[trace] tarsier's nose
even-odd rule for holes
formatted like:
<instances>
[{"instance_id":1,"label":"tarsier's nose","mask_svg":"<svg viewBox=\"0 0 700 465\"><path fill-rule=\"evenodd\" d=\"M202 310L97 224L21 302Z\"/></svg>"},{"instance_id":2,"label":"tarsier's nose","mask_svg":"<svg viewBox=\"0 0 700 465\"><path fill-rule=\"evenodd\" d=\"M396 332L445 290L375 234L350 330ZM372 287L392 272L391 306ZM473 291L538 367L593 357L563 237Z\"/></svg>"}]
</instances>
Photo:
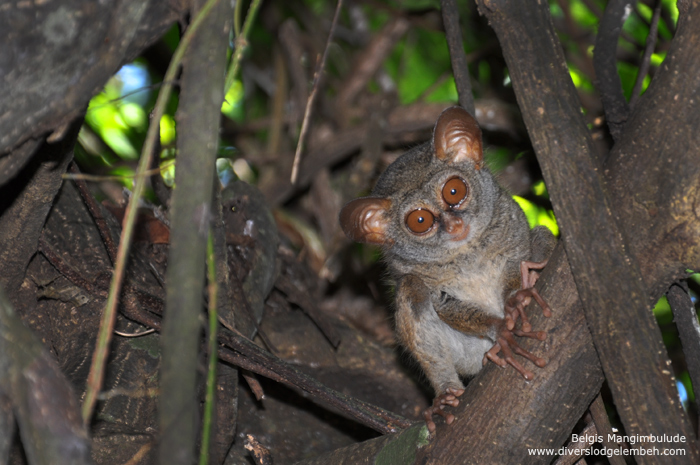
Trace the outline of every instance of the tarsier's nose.
<instances>
[{"instance_id":1,"label":"tarsier's nose","mask_svg":"<svg viewBox=\"0 0 700 465\"><path fill-rule=\"evenodd\" d=\"M466 238L469 231L469 225L465 224L461 218L457 216L453 215L449 213L443 213L441 220L446 232L451 236L453 240L457 241Z\"/></svg>"}]
</instances>

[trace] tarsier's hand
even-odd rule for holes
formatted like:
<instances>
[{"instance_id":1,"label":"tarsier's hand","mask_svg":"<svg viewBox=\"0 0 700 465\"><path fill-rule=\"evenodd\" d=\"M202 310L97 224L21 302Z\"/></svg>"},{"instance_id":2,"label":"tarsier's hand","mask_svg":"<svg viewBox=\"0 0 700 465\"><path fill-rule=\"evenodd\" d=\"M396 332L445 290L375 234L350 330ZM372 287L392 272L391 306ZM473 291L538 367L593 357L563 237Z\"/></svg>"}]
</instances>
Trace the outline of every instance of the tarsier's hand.
<instances>
[{"instance_id":1,"label":"tarsier's hand","mask_svg":"<svg viewBox=\"0 0 700 465\"><path fill-rule=\"evenodd\" d=\"M522 322L522 330L525 332L531 332L531 326L525 312L525 308L530 302L532 298L540 305L546 317L551 317L551 310L534 286L540 274L532 270L540 270L546 266L547 260L541 262L529 262L525 261L521 262L521 289L506 301L505 306L505 319L507 328L511 330L515 327L515 323L519 315Z\"/></svg>"},{"instance_id":2,"label":"tarsier's hand","mask_svg":"<svg viewBox=\"0 0 700 465\"><path fill-rule=\"evenodd\" d=\"M454 420L454 415L444 411L444 406L456 407L459 403L458 397L464 393L464 389L447 388L445 392L434 399L432 406L428 408L422 413L429 431L431 433L435 432L436 426L432 418L433 415L437 414L444 417L447 424L451 424Z\"/></svg>"},{"instance_id":3,"label":"tarsier's hand","mask_svg":"<svg viewBox=\"0 0 700 465\"><path fill-rule=\"evenodd\" d=\"M489 360L504 368L508 363L515 368L527 380L533 379L534 375L526 369L513 357L513 353L523 356L542 369L546 364L545 360L534 355L519 346L513 336L528 337L543 341L547 335L541 331L533 332L525 312L525 308L533 298L543 309L543 314L547 317L551 317L551 310L534 286L539 276L534 270L542 269L547 264L546 260L542 262L521 262L521 272L522 288L506 301L505 308L504 326L498 331L496 343L484 356L483 363ZM514 329L518 317L522 320L521 330ZM499 351L503 353L503 358L498 356Z\"/></svg>"},{"instance_id":4,"label":"tarsier's hand","mask_svg":"<svg viewBox=\"0 0 700 465\"><path fill-rule=\"evenodd\" d=\"M483 361L484 365L489 360L504 368L509 364L519 372L526 380L530 380L534 378L533 373L523 367L513 356L514 353L526 358L531 361L537 366L541 368L546 365L545 360L536 356L528 351L520 347L514 339L514 335L542 340L546 337L545 333L541 331L535 332L527 332L520 330L508 329L504 323L497 336L496 344L484 355ZM498 356L499 351L503 353L503 358Z\"/></svg>"}]
</instances>

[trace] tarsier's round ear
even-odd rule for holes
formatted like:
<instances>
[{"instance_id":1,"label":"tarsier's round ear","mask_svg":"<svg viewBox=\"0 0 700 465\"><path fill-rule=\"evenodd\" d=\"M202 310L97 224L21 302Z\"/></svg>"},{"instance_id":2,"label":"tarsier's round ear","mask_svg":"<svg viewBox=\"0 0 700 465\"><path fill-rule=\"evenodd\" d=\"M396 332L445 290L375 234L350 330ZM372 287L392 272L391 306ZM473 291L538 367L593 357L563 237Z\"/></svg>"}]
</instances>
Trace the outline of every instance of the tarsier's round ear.
<instances>
[{"instance_id":1,"label":"tarsier's round ear","mask_svg":"<svg viewBox=\"0 0 700 465\"><path fill-rule=\"evenodd\" d=\"M433 144L436 157L450 163L457 163L471 159L475 164L477 170L483 166L483 153L481 131L474 117L461 107L455 106L443 111L436 123L433 135Z\"/></svg>"},{"instance_id":2,"label":"tarsier's round ear","mask_svg":"<svg viewBox=\"0 0 700 465\"><path fill-rule=\"evenodd\" d=\"M383 245L389 245L394 242L385 235L389 224L389 218L388 211L391 205L390 199L380 198L366 197L353 200L345 205L340 213L340 221L341 227L346 235L353 240L359 242Z\"/></svg>"}]
</instances>

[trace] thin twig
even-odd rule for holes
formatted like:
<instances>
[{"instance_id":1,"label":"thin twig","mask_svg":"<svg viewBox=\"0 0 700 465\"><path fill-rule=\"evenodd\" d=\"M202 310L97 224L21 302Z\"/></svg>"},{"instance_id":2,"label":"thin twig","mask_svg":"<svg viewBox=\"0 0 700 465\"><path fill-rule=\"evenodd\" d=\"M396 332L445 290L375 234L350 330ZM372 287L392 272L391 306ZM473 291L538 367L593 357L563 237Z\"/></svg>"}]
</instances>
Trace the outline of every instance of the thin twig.
<instances>
[{"instance_id":1,"label":"thin twig","mask_svg":"<svg viewBox=\"0 0 700 465\"><path fill-rule=\"evenodd\" d=\"M114 265L117 255L117 248L101 211L95 199L91 194L84 179L81 179L82 174L74 162L68 167L72 174L68 176L73 176L77 188L89 212L94 220L107 251L111 264ZM65 173L63 177L67 176Z\"/></svg>"},{"instance_id":2,"label":"thin twig","mask_svg":"<svg viewBox=\"0 0 700 465\"><path fill-rule=\"evenodd\" d=\"M475 115L475 106L472 91L468 66L466 56L464 52L462 36L459 21L459 13L455 0L441 0L441 5L443 24L445 29L452 68L459 99L460 105L472 115Z\"/></svg>"},{"instance_id":3,"label":"thin twig","mask_svg":"<svg viewBox=\"0 0 700 465\"><path fill-rule=\"evenodd\" d=\"M149 442L142 445L141 447L131 459L123 465L136 465L143 462L142 460L148 452L149 452L153 445L151 442Z\"/></svg>"},{"instance_id":4,"label":"thin twig","mask_svg":"<svg viewBox=\"0 0 700 465\"><path fill-rule=\"evenodd\" d=\"M38 250L56 270L69 280L70 282L94 295L106 298L108 293L101 289L100 289L92 283L83 278L81 274L64 262L64 261L53 249L51 245L42 237L40 237L38 243Z\"/></svg>"},{"instance_id":5,"label":"thin twig","mask_svg":"<svg viewBox=\"0 0 700 465\"><path fill-rule=\"evenodd\" d=\"M311 114L311 110L320 85L320 80L324 70L330 45L333 37L342 6L343 0L338 0L333 20L329 32L325 48L322 56L318 62L314 75L314 80L311 93L308 99L296 150L290 179L292 184L296 184L301 156L301 153L304 147L304 142L308 130L308 126Z\"/></svg>"},{"instance_id":6,"label":"thin twig","mask_svg":"<svg viewBox=\"0 0 700 465\"><path fill-rule=\"evenodd\" d=\"M209 462L209 449L215 405L215 400L216 378L218 357L217 356L217 345L218 313L217 309L218 295L219 291L216 270L216 256L214 252L214 243L212 231L210 231L207 244L208 312L209 325L208 332L208 367L204 410L202 435L199 465L207 465Z\"/></svg>"},{"instance_id":7,"label":"thin twig","mask_svg":"<svg viewBox=\"0 0 700 465\"><path fill-rule=\"evenodd\" d=\"M630 99L629 105L631 109L633 109L639 97L643 82L649 70L651 57L654 51L656 45L659 19L661 14L662 6L662 2L657 0L649 29L649 33L647 37L645 49L644 51Z\"/></svg>"},{"instance_id":8,"label":"thin twig","mask_svg":"<svg viewBox=\"0 0 700 465\"><path fill-rule=\"evenodd\" d=\"M144 336L155 332L155 329L150 329L136 333L127 333L115 330L114 333L122 337L131 338L135 338Z\"/></svg>"},{"instance_id":9,"label":"thin twig","mask_svg":"<svg viewBox=\"0 0 700 465\"><path fill-rule=\"evenodd\" d=\"M137 174L133 192L126 209L115 267L115 271L112 276L109 295L101 321L96 348L93 356L87 384L87 389L82 407L82 416L85 424L89 424L97 397L103 383L104 371L109 352L109 347L115 323L118 298L122 287L127 259L136 220L139 200L142 196L147 178L145 174L151 163L151 159L160 127L159 123L165 111L173 85L167 84L174 81L184 54L200 26L211 9L220 0L208 0L184 34L175 52L164 77L164 83L159 93L153 113L152 121L145 140L137 170Z\"/></svg>"},{"instance_id":10,"label":"thin twig","mask_svg":"<svg viewBox=\"0 0 700 465\"><path fill-rule=\"evenodd\" d=\"M241 15L242 11L243 1L237 1L235 6L234 15L233 28L234 26L234 35L236 38L240 36L241 32Z\"/></svg>"},{"instance_id":11,"label":"thin twig","mask_svg":"<svg viewBox=\"0 0 700 465\"><path fill-rule=\"evenodd\" d=\"M229 68L227 72L224 90L224 95L227 95L233 83L238 72L243 55L248 46L247 37L252 26L253 21L260 6L261 0L253 0L247 13L242 32L236 35L235 44L235 48ZM238 1L236 6L235 15L239 15L240 11L238 5L242 2ZM238 24L240 21L238 18Z\"/></svg>"},{"instance_id":12,"label":"thin twig","mask_svg":"<svg viewBox=\"0 0 700 465\"><path fill-rule=\"evenodd\" d=\"M400 416L328 388L309 376L303 373L279 358L265 351L244 337L229 331L221 331L219 341L231 349L219 347L219 357L228 362L276 381L301 389L316 398L321 399L357 421L375 430L385 434L394 432L411 425L409 421Z\"/></svg>"},{"instance_id":13,"label":"thin twig","mask_svg":"<svg viewBox=\"0 0 700 465\"><path fill-rule=\"evenodd\" d=\"M141 176L149 176L160 173L165 169L175 164L175 160L170 160L158 168L150 169L147 170L143 173L136 173L129 175L94 175L76 172L63 174L61 178L69 180L77 180L98 182L105 181L121 181L127 179L135 179Z\"/></svg>"},{"instance_id":14,"label":"thin twig","mask_svg":"<svg viewBox=\"0 0 700 465\"><path fill-rule=\"evenodd\" d=\"M253 373L249 372L245 370L242 370L241 373L246 382L253 393L257 401L261 401L265 397L263 388Z\"/></svg>"},{"instance_id":15,"label":"thin twig","mask_svg":"<svg viewBox=\"0 0 700 465\"><path fill-rule=\"evenodd\" d=\"M350 105L382 66L401 38L410 27L410 22L405 18L400 16L390 21L375 35L367 46L354 60L352 71L339 87L339 91L336 101L336 106L344 109Z\"/></svg>"}]
</instances>

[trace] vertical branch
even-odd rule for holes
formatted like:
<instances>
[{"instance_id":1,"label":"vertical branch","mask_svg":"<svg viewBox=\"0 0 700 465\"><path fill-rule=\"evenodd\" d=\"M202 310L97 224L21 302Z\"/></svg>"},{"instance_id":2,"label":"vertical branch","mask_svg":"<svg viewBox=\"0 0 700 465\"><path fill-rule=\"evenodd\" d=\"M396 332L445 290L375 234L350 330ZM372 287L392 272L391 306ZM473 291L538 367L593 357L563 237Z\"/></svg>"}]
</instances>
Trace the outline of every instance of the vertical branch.
<instances>
[{"instance_id":1,"label":"vertical branch","mask_svg":"<svg viewBox=\"0 0 700 465\"><path fill-rule=\"evenodd\" d=\"M217 311L219 290L216 270L217 266L217 262L215 252L213 234L210 232L207 244L207 261L208 297L208 365L203 423L199 465L207 465L209 462L209 449L215 405L215 394L217 375L217 340L218 318Z\"/></svg>"},{"instance_id":2,"label":"vertical branch","mask_svg":"<svg viewBox=\"0 0 700 465\"><path fill-rule=\"evenodd\" d=\"M629 2L625 0L610 0L607 5L603 16L600 22L594 50L594 65L597 81L597 86L600 93L609 129L614 140L618 139L629 114L629 107L623 93L622 86L617 69L617 49L618 41L627 12Z\"/></svg>"},{"instance_id":3,"label":"vertical branch","mask_svg":"<svg viewBox=\"0 0 700 465\"><path fill-rule=\"evenodd\" d=\"M662 2L658 0L655 7L646 42L645 50L643 54L634 86L631 94L629 106L633 109L639 97L644 79L648 73L650 65L651 56L655 48L657 39L658 25L662 7Z\"/></svg>"},{"instance_id":4,"label":"vertical branch","mask_svg":"<svg viewBox=\"0 0 700 465\"><path fill-rule=\"evenodd\" d=\"M192 464L195 460L195 419L198 406L196 381L198 353L201 330L200 319L205 274L206 246L210 226L216 155L219 141L220 110L224 95L224 77L226 66L226 51L232 11L230 2L218 2L205 20L183 62L180 102L177 114L178 124L178 151L175 188L172 194L170 245L167 270L166 311L162 326L160 383L159 424L161 437L158 452L159 464Z\"/></svg>"},{"instance_id":5,"label":"vertical branch","mask_svg":"<svg viewBox=\"0 0 700 465\"><path fill-rule=\"evenodd\" d=\"M461 32L459 22L459 14L455 0L441 0L441 6L443 22L446 34L455 83L457 88L459 99L459 104L471 114L475 116L475 108L466 56L464 52Z\"/></svg>"}]
</instances>

